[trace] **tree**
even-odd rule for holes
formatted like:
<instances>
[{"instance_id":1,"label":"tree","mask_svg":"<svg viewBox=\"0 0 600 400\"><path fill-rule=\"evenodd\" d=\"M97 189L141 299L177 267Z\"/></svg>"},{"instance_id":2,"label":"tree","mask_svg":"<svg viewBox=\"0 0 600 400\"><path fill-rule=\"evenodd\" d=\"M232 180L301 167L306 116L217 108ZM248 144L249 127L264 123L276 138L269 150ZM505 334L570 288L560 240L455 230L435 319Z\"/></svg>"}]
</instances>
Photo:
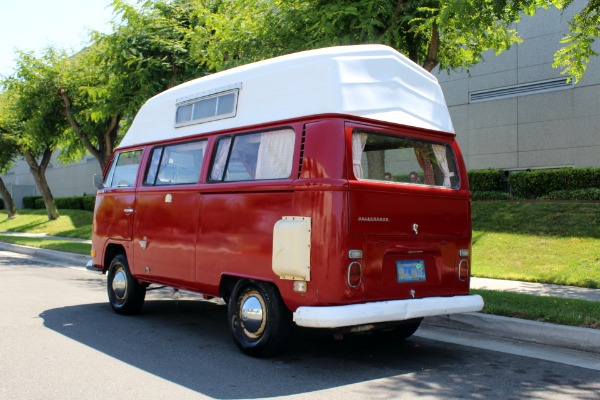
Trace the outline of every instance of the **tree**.
<instances>
[{"instance_id":1,"label":"tree","mask_svg":"<svg viewBox=\"0 0 600 400\"><path fill-rule=\"evenodd\" d=\"M108 34L92 33L92 44L86 49L65 61L63 65L59 93L64 107L64 111L73 133L63 154L67 160L80 158L85 150L95 157L103 170L122 133L131 121L142 104L149 98L164 90L204 73L198 62L194 62L189 55L190 42L189 37L197 23L192 2L184 0L166 1L147 1L131 7L126 1L114 0L113 4L115 15L121 19L113 23L113 31Z\"/></svg>"},{"instance_id":2,"label":"tree","mask_svg":"<svg viewBox=\"0 0 600 400\"><path fill-rule=\"evenodd\" d=\"M31 53L20 52L18 55L16 71L14 75L5 79L3 85L6 90L5 94L9 106L4 110L10 115L10 119L15 122L13 126L14 130L9 132L30 169L37 187L44 201L47 214L50 221L59 218L59 213L45 175L53 153L58 147L63 139L63 135L67 127L67 122L62 112L62 107L55 83L59 74L57 60L63 56L61 52L49 47L41 57L37 58Z\"/></svg>"},{"instance_id":3,"label":"tree","mask_svg":"<svg viewBox=\"0 0 600 400\"><path fill-rule=\"evenodd\" d=\"M8 111L9 106L6 94L3 91L0 95L0 175L9 171L15 158L18 156L18 148L14 139L10 134L16 129L15 121L10 120L11 115ZM16 207L10 192L0 176L0 195L2 198L8 214L8 218L11 219L17 216L17 212Z\"/></svg>"}]
</instances>

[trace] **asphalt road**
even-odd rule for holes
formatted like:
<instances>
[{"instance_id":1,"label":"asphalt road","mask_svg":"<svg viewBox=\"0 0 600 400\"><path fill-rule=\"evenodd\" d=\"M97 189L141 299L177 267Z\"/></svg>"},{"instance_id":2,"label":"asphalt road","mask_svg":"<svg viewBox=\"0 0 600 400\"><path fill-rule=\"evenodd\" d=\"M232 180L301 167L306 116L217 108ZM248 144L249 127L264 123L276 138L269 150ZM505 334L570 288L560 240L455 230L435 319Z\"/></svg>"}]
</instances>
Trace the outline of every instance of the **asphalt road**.
<instances>
[{"instance_id":1,"label":"asphalt road","mask_svg":"<svg viewBox=\"0 0 600 400\"><path fill-rule=\"evenodd\" d=\"M335 399L598 399L600 395L600 373L598 369L577 367L577 362L548 361L521 347L501 342L488 344L494 351L471 346L481 342L478 338L421 328L414 337L402 343L392 344L380 342L370 335L355 336L336 341L318 332L299 330L294 335L287 354L271 359L254 359L240 354L228 335L225 306L192 298L186 294L176 302L164 291L150 292L142 313L132 317L120 316L112 312L106 300L105 277L79 269L67 268L28 256L0 251L0 399L104 399L108 398L181 399L253 399L262 398ZM542 353L554 354L553 349L537 349ZM567 358L577 358L577 353L570 353Z\"/></svg>"}]
</instances>

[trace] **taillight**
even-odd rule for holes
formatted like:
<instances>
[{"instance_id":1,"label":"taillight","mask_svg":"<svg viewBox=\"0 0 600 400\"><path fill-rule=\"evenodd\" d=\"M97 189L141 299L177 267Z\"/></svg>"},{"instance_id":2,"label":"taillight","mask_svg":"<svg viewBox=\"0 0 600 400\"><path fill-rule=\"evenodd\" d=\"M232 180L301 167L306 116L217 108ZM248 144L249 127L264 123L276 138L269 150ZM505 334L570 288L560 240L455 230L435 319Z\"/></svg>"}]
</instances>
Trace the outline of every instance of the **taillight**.
<instances>
[{"instance_id":1,"label":"taillight","mask_svg":"<svg viewBox=\"0 0 600 400\"><path fill-rule=\"evenodd\" d=\"M347 274L347 280L349 287L354 288L358 287L360 285L361 281L362 268L359 262L353 262L349 264Z\"/></svg>"},{"instance_id":2,"label":"taillight","mask_svg":"<svg viewBox=\"0 0 600 400\"><path fill-rule=\"evenodd\" d=\"M458 277L460 281L466 281L469 277L469 263L467 259L462 259L459 264L458 269Z\"/></svg>"}]
</instances>

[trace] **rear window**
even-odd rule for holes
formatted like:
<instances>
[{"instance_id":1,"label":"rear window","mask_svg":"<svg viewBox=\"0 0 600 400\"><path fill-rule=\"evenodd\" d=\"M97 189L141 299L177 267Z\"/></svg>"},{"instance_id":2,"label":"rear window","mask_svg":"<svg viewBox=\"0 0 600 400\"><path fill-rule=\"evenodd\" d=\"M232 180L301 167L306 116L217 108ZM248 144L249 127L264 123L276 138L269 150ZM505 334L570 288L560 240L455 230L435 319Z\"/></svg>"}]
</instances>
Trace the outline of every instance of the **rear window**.
<instances>
[{"instance_id":1,"label":"rear window","mask_svg":"<svg viewBox=\"0 0 600 400\"><path fill-rule=\"evenodd\" d=\"M459 183L454 152L449 145L410 138L362 130L355 130L352 136L353 162L353 169L355 177L360 180L365 180L433 186L451 188L459 188Z\"/></svg>"}]
</instances>

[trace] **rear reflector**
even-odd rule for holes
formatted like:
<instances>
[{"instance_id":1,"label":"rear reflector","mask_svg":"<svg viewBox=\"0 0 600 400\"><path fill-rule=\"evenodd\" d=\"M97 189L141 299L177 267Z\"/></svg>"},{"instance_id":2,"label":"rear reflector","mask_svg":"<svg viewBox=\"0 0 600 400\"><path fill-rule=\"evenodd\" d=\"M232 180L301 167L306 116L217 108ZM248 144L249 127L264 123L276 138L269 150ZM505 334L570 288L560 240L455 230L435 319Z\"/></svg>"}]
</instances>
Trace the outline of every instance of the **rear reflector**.
<instances>
[{"instance_id":1,"label":"rear reflector","mask_svg":"<svg viewBox=\"0 0 600 400\"><path fill-rule=\"evenodd\" d=\"M362 269L361 265L357 262L352 262L348 267L348 273L347 278L348 284L351 288L355 288L359 286L361 282L361 275Z\"/></svg>"},{"instance_id":2,"label":"rear reflector","mask_svg":"<svg viewBox=\"0 0 600 400\"><path fill-rule=\"evenodd\" d=\"M469 277L469 264L468 260L464 259L460 261L458 268L458 277L460 281L466 281Z\"/></svg>"}]
</instances>

